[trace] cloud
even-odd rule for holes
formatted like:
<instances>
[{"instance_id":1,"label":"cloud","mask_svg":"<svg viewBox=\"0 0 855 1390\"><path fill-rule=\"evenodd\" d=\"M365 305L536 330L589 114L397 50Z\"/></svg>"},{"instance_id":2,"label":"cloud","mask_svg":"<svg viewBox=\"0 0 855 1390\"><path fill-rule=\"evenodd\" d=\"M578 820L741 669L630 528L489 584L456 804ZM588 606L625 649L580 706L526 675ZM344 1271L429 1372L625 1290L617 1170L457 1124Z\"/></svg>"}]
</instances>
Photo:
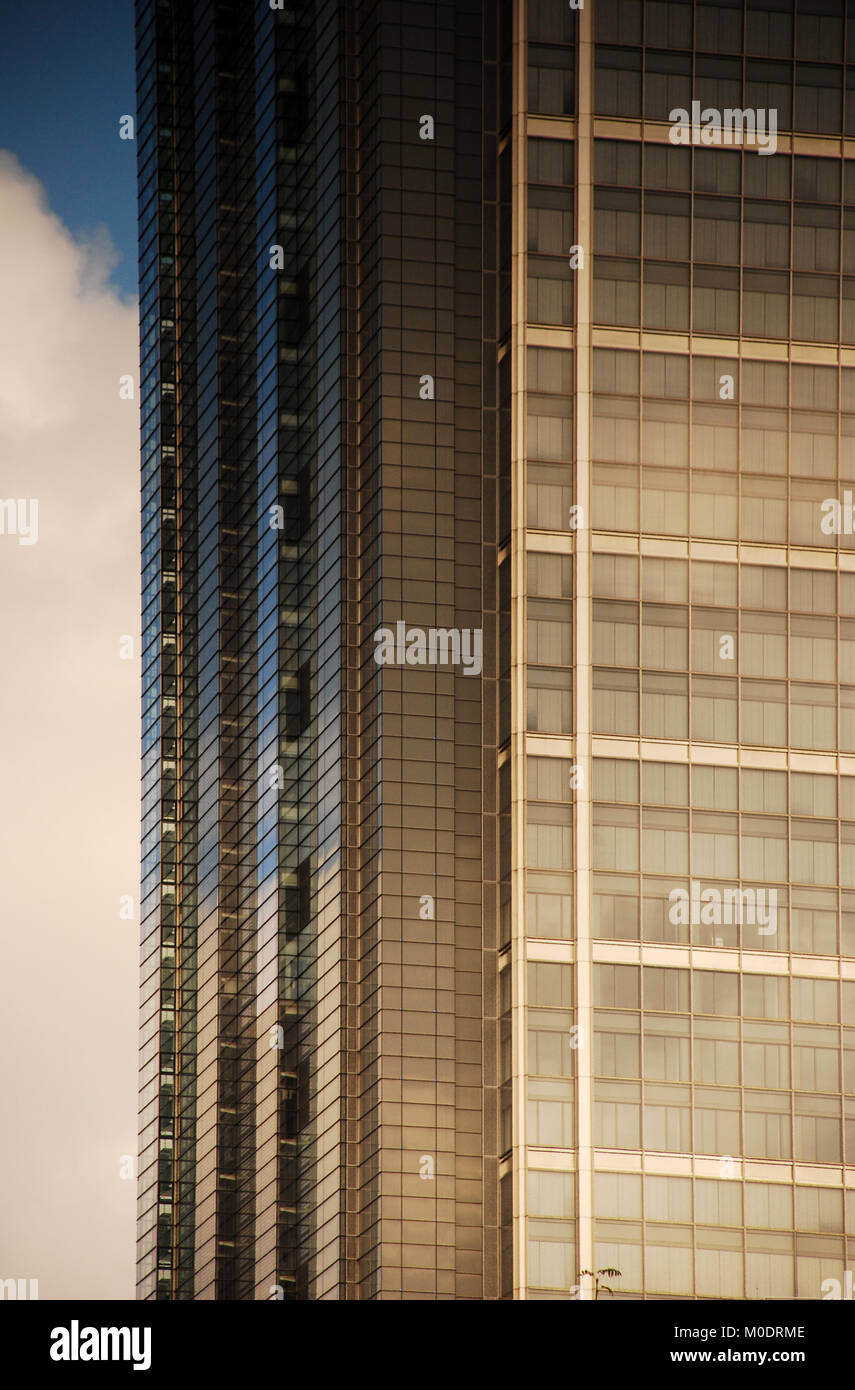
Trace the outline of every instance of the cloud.
<instances>
[{"instance_id":1,"label":"cloud","mask_svg":"<svg viewBox=\"0 0 855 1390\"><path fill-rule=\"evenodd\" d=\"M139 651L138 404L119 400L119 376L138 373L137 309L109 283L114 251L105 232L80 244L49 209L43 188L8 152L0 154L0 499L38 499L38 540L27 546L8 530L0 538L0 1108L5 1133L0 1151L0 1278L38 1278L40 1298L132 1298L136 1184L119 1179L121 1156L136 1153L137 924L119 918L120 895L138 896L138 755L139 661L120 659L120 637L131 634Z\"/></svg>"}]
</instances>

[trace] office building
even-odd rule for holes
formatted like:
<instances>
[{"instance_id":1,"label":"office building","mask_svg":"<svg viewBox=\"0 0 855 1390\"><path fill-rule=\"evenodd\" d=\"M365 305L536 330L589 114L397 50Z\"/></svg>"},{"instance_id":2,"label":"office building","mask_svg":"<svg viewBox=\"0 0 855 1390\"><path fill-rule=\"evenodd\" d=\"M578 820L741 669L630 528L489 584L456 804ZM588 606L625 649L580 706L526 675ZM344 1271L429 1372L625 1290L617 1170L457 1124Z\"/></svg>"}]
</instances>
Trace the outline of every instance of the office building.
<instances>
[{"instance_id":1,"label":"office building","mask_svg":"<svg viewBox=\"0 0 855 1390\"><path fill-rule=\"evenodd\" d=\"M838 3L468 0L453 4L318 0L311 6L138 0L144 658L144 859L140 1297L173 1299L577 1299L604 1283L617 1298L821 1298L843 1284L855 1241L855 446L855 57L855 22Z\"/></svg>"}]
</instances>

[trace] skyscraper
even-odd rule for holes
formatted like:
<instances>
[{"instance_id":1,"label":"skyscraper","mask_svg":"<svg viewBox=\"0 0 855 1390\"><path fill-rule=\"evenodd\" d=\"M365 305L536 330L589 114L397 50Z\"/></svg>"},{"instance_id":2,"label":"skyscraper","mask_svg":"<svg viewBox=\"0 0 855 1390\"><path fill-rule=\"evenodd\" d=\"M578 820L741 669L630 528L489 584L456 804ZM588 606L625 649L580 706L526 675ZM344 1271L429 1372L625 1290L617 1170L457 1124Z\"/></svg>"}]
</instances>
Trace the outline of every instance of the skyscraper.
<instances>
[{"instance_id":1,"label":"skyscraper","mask_svg":"<svg viewBox=\"0 0 855 1390\"><path fill-rule=\"evenodd\" d=\"M569 1299L592 1296L596 1274L622 1298L821 1298L852 1264L855 1229L855 727L851 686L855 640L855 288L855 113L847 55L855 25L840 3L509 0L265 4L138 0L144 656L144 876L140 1296L182 1299Z\"/></svg>"}]
</instances>

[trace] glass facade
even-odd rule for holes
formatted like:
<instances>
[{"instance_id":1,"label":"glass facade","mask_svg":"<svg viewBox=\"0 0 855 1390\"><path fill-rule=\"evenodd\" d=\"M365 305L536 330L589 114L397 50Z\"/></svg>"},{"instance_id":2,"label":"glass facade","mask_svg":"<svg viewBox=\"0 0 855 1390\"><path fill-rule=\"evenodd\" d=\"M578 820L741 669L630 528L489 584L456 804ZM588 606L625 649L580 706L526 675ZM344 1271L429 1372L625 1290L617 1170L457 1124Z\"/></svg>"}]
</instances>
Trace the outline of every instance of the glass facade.
<instances>
[{"instance_id":1,"label":"glass facade","mask_svg":"<svg viewBox=\"0 0 855 1390\"><path fill-rule=\"evenodd\" d=\"M503 423L500 506L499 334L509 334L509 152L500 162L500 124L510 129L511 6L497 17L477 0L417 7L323 1L308 7L139 0L137 10L142 366L145 802L139 1294L144 1299L495 1299L499 1290L497 968L500 913L498 727L509 720L509 673L498 673L500 526L508 530L509 433ZM379 664L374 633L400 623L443 644L438 662Z\"/></svg>"},{"instance_id":2,"label":"glass facade","mask_svg":"<svg viewBox=\"0 0 855 1390\"><path fill-rule=\"evenodd\" d=\"M139 1289L143 1299L590 1299L599 1269L617 1298L817 1298L855 1259L855 460L855 57L855 23L840 0L601 0L575 10L563 0L320 1L305 7L137 0L144 617L144 861Z\"/></svg>"},{"instance_id":3,"label":"glass facade","mask_svg":"<svg viewBox=\"0 0 855 1390\"><path fill-rule=\"evenodd\" d=\"M855 1253L855 938L852 933L854 759L849 649L853 578L849 417L854 360L848 237L855 206L855 163L840 139L851 131L849 55L855 28L842 3L602 1L578 12L576 34L545 33L559 7L520 5L517 38L528 55L528 84L515 87L516 197L526 211L516 238L514 388L525 401L512 437L512 472L520 479L513 519L514 652L524 668L510 717L517 750L510 827L524 826L512 867L512 947L504 957L511 1092L501 1173L512 1191L514 1274L505 1296L541 1299L593 1298L595 1271L608 1268L612 1298L823 1298L823 1280L843 1280ZM573 86L545 95L543 45L574 44ZM726 108L741 108L742 132L728 139ZM774 114L775 148L762 149L761 124Z\"/></svg>"}]
</instances>

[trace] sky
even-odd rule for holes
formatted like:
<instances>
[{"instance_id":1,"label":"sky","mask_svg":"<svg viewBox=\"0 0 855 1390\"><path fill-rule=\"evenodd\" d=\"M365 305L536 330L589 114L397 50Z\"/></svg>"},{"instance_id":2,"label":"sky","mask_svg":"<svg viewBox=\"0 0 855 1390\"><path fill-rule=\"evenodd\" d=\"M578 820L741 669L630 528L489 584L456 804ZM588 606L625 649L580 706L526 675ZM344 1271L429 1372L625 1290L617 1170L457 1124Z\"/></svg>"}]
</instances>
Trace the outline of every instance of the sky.
<instances>
[{"instance_id":1,"label":"sky","mask_svg":"<svg viewBox=\"0 0 855 1390\"><path fill-rule=\"evenodd\" d=\"M119 376L138 377L135 226L135 143L119 140L119 117L134 113L131 0L44 0L0 7L0 697L0 1112L0 1279L36 1279L39 1299L133 1298L135 1199L139 837L139 505L137 401L119 399Z\"/></svg>"},{"instance_id":2,"label":"sky","mask_svg":"<svg viewBox=\"0 0 855 1390\"><path fill-rule=\"evenodd\" d=\"M135 113L134 0L9 0L0 6L0 149L9 150L46 185L52 207L74 234L91 232L100 224L107 227L120 259L112 275L123 291L136 294L136 142L119 138L120 117Z\"/></svg>"}]
</instances>

